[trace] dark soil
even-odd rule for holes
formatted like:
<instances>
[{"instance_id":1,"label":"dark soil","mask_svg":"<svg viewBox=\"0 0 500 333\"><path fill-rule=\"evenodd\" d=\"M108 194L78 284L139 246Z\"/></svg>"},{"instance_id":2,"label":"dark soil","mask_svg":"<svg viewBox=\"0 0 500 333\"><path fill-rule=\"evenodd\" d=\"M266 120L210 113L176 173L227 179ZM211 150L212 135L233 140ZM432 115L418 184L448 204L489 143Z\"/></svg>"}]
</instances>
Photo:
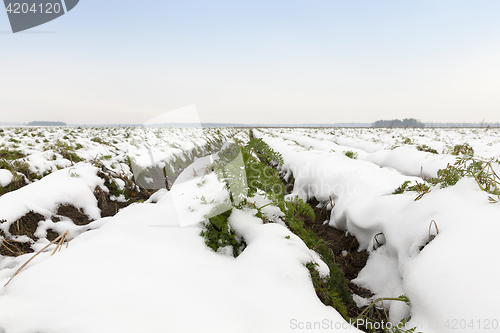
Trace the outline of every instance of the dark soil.
<instances>
[{"instance_id":1,"label":"dark soil","mask_svg":"<svg viewBox=\"0 0 500 333\"><path fill-rule=\"evenodd\" d=\"M9 229L9 233L14 236L26 235L27 236L35 241L38 239L34 235L40 221L45 220L45 217L42 215L31 211L25 215L21 218L16 221L17 222L12 223Z\"/></svg>"},{"instance_id":2,"label":"dark soil","mask_svg":"<svg viewBox=\"0 0 500 333\"><path fill-rule=\"evenodd\" d=\"M18 256L24 254L33 252L31 245L39 239L33 235L38 227L39 222L45 220L47 217L32 211L27 214L10 225L9 230L10 235L5 235L0 229L0 241L0 255L7 256ZM111 200L111 193L104 191L99 187L95 187L94 195L97 200L98 207L101 211L101 217L105 217L114 216L118 210L127 206L134 202L144 201L148 199L152 193L136 186L132 181L128 181L125 191L125 195L130 199L126 202L118 202ZM49 217L56 223L67 218L71 219L75 225L81 226L90 224L93 220L81 210L72 205L60 205L57 209L55 215ZM106 185L111 192L114 189L108 176L102 172L98 172L98 176L104 179ZM59 233L51 229L47 229L47 240L52 241L58 237ZM22 235L28 236L33 241L23 242L19 242L12 239L12 236L20 236ZM0 219L0 224L7 222ZM113 194L118 195L118 193Z\"/></svg>"},{"instance_id":3,"label":"dark soil","mask_svg":"<svg viewBox=\"0 0 500 333\"><path fill-rule=\"evenodd\" d=\"M323 222L330 219L330 212L325 207L321 208L317 207L319 203L314 197L307 202L314 210L315 216L315 220L308 218L304 219L304 226L313 230L316 235L328 243L329 247L333 252L335 256L335 263L340 266L345 276L348 280L352 280L356 278L359 272L366 264L368 257L367 251L358 251L359 244L355 237L332 227ZM378 322L387 321L384 311L373 306L367 315L368 319ZM352 293L365 298L373 297L373 292L358 286L351 282L349 286ZM356 318L366 307L360 308L355 305L347 305L348 315L351 318ZM366 332L373 332L365 327L358 326L357 328ZM341 254L344 251L348 252L345 256ZM385 332L382 330L374 332Z\"/></svg>"},{"instance_id":4,"label":"dark soil","mask_svg":"<svg viewBox=\"0 0 500 333\"><path fill-rule=\"evenodd\" d=\"M128 199L127 202L119 202L111 200L111 195L119 196L121 193L116 192L116 188L109 177L103 172L99 171L97 174L100 178L104 179L104 185L110 190L108 193L104 191L99 187L95 187L94 194L98 202L98 206L101 211L101 217L114 216L118 211L118 210L127 206L134 202L139 202L147 200L154 193L143 188L138 187L135 183L130 180L125 178L121 178L125 183L124 195Z\"/></svg>"},{"instance_id":5,"label":"dark soil","mask_svg":"<svg viewBox=\"0 0 500 333\"><path fill-rule=\"evenodd\" d=\"M316 198L310 198L307 203L313 208L315 215L315 220L307 217L303 219L304 223L304 227L309 228L320 238L327 242L328 246L334 254L335 262L340 268L344 272L344 276L350 281L355 279L360 271L366 264L368 257L367 251L358 251L359 243L355 237L345 232L334 228L323 222L330 220L330 213L325 206L322 208L317 207L320 203ZM388 314L383 310L373 306L365 315L368 320L376 322L386 322ZM352 293L365 298L369 298L373 296L372 292L355 284L350 282L349 287ZM292 174L286 181L280 171L280 177L284 187L284 193L289 194L293 192L295 179ZM347 315L354 320L367 307L359 308L354 304L347 304ZM371 330L366 327L361 326L357 326L357 328L366 332L384 332L384 330ZM346 255L341 254L343 251L347 251Z\"/></svg>"},{"instance_id":6,"label":"dark soil","mask_svg":"<svg viewBox=\"0 0 500 333\"><path fill-rule=\"evenodd\" d=\"M51 242L55 240L56 238L60 236L60 234L56 232L51 229L47 229L47 237L45 238Z\"/></svg>"},{"instance_id":7,"label":"dark soil","mask_svg":"<svg viewBox=\"0 0 500 333\"><path fill-rule=\"evenodd\" d=\"M103 191L100 187L96 187L94 191L94 195L98 202L98 207L101 211L101 217L106 217L113 216L117 213L119 209L125 207L128 203L121 203L110 200L110 194Z\"/></svg>"},{"instance_id":8,"label":"dark soil","mask_svg":"<svg viewBox=\"0 0 500 333\"><path fill-rule=\"evenodd\" d=\"M27 242L19 242L11 240L5 239L1 242L0 249L0 255L5 256L18 256L23 254L30 253L34 252L34 251L31 247L31 243Z\"/></svg>"},{"instance_id":9,"label":"dark soil","mask_svg":"<svg viewBox=\"0 0 500 333\"><path fill-rule=\"evenodd\" d=\"M365 266L368 258L368 254L366 250L358 252L359 244L355 237L335 228L323 223L330 219L330 213L325 206L322 208L317 207L320 203L314 197L306 202L313 208L315 215L315 219L308 218L304 218L304 227L309 228L320 238L327 242L328 246L334 254L335 262L344 273L345 277L350 281L356 278L361 269ZM369 320L377 322L386 322L387 318L384 311L373 306L366 315ZM373 296L372 292L351 282L349 286L352 293L365 298L369 298ZM347 304L347 314L355 322L354 318L358 317L366 307L359 308L354 304ZM292 174L287 181L282 177L281 178L285 190L285 194L289 194L293 192L294 182L294 178ZM385 332L382 330L371 330L366 327L361 326L357 326L358 329L367 332ZM342 255L343 250L347 252L346 255Z\"/></svg>"},{"instance_id":10,"label":"dark soil","mask_svg":"<svg viewBox=\"0 0 500 333\"><path fill-rule=\"evenodd\" d=\"M0 235L3 239L0 244L0 255L7 256L18 256L27 253L34 252L31 248L31 242L21 242L10 239L13 236L17 236L26 235L35 242L38 238L34 236L39 222L40 221L45 219L43 215L31 211L10 225L9 232L12 236L8 236L0 231ZM0 223L5 223L5 220L1 220Z\"/></svg>"},{"instance_id":11,"label":"dark soil","mask_svg":"<svg viewBox=\"0 0 500 333\"><path fill-rule=\"evenodd\" d=\"M331 227L327 224L323 226L323 222L330 219L330 212L325 208L319 208L316 206L320 203L315 199L310 199L307 203L313 208L316 217L315 221L308 219L304 221L304 225L312 229L316 234L318 236L329 243L330 247L335 255L336 260L336 264L340 265L347 279L351 280L357 277L357 275L361 269L365 266L368 256L367 251L359 251L358 253L359 244L355 237L350 235L346 235L346 232ZM347 250L347 255L343 257L342 252Z\"/></svg>"},{"instance_id":12,"label":"dark soil","mask_svg":"<svg viewBox=\"0 0 500 333\"><path fill-rule=\"evenodd\" d=\"M76 225L80 226L89 224L91 221L87 215L81 210L77 209L75 206L69 205L60 205L56 213L57 216L70 218L73 222Z\"/></svg>"},{"instance_id":13,"label":"dark soil","mask_svg":"<svg viewBox=\"0 0 500 333\"><path fill-rule=\"evenodd\" d=\"M281 175L281 172L280 174L280 178L284 186L284 194L287 195L292 193L293 191L295 179L294 179L293 175L289 175L291 176L287 179L289 180L285 180L284 176Z\"/></svg>"}]
</instances>

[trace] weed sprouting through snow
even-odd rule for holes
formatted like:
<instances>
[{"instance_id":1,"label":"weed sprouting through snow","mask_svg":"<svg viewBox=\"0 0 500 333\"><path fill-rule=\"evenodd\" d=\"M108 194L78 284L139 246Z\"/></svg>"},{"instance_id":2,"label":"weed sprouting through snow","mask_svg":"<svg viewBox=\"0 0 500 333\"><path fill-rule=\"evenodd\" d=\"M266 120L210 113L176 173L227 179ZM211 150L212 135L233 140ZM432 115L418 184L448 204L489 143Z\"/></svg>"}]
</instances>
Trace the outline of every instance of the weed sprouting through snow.
<instances>
[{"instance_id":1,"label":"weed sprouting through snow","mask_svg":"<svg viewBox=\"0 0 500 333\"><path fill-rule=\"evenodd\" d=\"M246 145L239 143L229 146L223 151L219 153L219 160L214 168L220 180L224 182L230 193L231 206L222 213L203 222L204 229L200 235L204 237L206 245L216 251L228 246L232 247L233 256L237 256L244 247L244 239L238 237L227 223L232 207L239 209L246 207L257 209L256 216L262 219L264 223L270 222L264 215L261 207L257 207L247 200L257 193L264 193L274 206L278 207L284 214L283 219L293 233L300 237L307 247L318 253L320 257L329 267L330 273L328 277L321 277L316 269L315 263L309 262L306 266L310 273L313 285L319 298L327 305L334 306L345 318L347 314L346 304L353 304L353 299L348 286L348 282L339 266L335 262L333 254L324 240L320 238L310 229L304 227L304 218L314 218L314 211L308 204L297 198L290 200L285 198L285 187L276 168L284 163L281 155L273 151L263 140L251 138ZM234 164L229 168L224 168L239 156L243 159L243 170L240 164ZM246 185L245 189L237 188ZM246 178L246 182L241 179Z\"/></svg>"},{"instance_id":2,"label":"weed sprouting through snow","mask_svg":"<svg viewBox=\"0 0 500 333\"><path fill-rule=\"evenodd\" d=\"M418 195L415 200L421 199L425 194L430 192L431 186L439 186L439 188L444 188L455 185L463 177L474 178L480 189L490 194L494 195L496 199L490 196L489 201L495 203L500 201L500 178L493 168L493 160L487 161L481 160L468 155L458 156L454 165L448 164L446 168L437 171L437 177L431 179L427 182L420 183L416 181L416 185L410 186L410 181L406 181L396 189L392 194L401 194L407 191L416 191Z\"/></svg>"}]
</instances>

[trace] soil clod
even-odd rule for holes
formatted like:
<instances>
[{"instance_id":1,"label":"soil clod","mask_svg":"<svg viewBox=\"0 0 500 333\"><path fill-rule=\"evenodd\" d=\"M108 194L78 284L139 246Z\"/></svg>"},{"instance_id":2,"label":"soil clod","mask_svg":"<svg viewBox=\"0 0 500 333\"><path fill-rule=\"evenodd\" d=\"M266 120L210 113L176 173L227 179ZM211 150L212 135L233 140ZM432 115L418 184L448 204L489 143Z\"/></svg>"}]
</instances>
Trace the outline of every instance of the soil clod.
<instances>
[{"instance_id":1,"label":"soil clod","mask_svg":"<svg viewBox=\"0 0 500 333\"><path fill-rule=\"evenodd\" d=\"M79 225L80 226L90 224L91 220L85 213L74 206L70 205L61 205L58 209L56 214L59 216L63 216L71 219L75 225Z\"/></svg>"},{"instance_id":2,"label":"soil clod","mask_svg":"<svg viewBox=\"0 0 500 333\"><path fill-rule=\"evenodd\" d=\"M31 211L11 224L9 229L9 233L14 236L18 236L25 235L32 239L35 241L38 239L34 235L38 227L39 222L45 220L45 217L41 214Z\"/></svg>"}]
</instances>

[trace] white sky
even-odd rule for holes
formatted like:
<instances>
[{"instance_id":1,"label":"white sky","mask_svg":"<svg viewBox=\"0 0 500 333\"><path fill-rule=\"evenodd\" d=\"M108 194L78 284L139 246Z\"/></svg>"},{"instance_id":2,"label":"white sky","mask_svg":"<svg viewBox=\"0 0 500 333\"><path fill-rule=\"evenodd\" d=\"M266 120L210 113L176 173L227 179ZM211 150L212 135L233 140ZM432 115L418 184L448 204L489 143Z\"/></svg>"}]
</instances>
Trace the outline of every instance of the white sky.
<instances>
[{"instance_id":1,"label":"white sky","mask_svg":"<svg viewBox=\"0 0 500 333\"><path fill-rule=\"evenodd\" d=\"M335 1L272 1L150 1L110 0L82 0L71 12L53 21L23 33L11 34L6 13L0 13L0 122L47 120L89 124L112 123L143 123L168 111L195 104L202 122L271 123L314 123L371 122L375 120L412 117L426 121L449 122L500 122L500 1L493 1Z\"/></svg>"}]
</instances>

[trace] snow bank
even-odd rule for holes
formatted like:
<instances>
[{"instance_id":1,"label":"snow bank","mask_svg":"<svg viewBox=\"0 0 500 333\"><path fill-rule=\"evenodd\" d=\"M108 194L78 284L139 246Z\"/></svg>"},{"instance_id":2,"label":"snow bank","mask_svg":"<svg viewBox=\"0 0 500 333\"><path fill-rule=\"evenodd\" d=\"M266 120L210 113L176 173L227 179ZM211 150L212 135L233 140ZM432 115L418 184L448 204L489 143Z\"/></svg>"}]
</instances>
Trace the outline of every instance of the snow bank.
<instances>
[{"instance_id":1,"label":"snow bank","mask_svg":"<svg viewBox=\"0 0 500 333\"><path fill-rule=\"evenodd\" d=\"M0 170L0 186L3 187L7 186L8 185L13 181L14 177L10 171L9 170L1 169Z\"/></svg>"},{"instance_id":2,"label":"snow bank","mask_svg":"<svg viewBox=\"0 0 500 333\"><path fill-rule=\"evenodd\" d=\"M28 185L15 191L0 196L0 218L9 222L2 225L3 232L8 232L8 228L10 224L31 211L41 214L48 217L54 215L59 205L72 205L81 210L92 219L100 219L100 209L97 206L97 201L93 194L95 187L100 186L104 188L104 181L97 176L98 169L88 164L79 164L73 168L60 170L49 175L37 182Z\"/></svg>"},{"instance_id":3,"label":"snow bank","mask_svg":"<svg viewBox=\"0 0 500 333\"><path fill-rule=\"evenodd\" d=\"M500 290L497 285L496 277L500 274L499 247L494 245L500 230L500 205L489 203L488 194L480 190L473 179L464 178L454 186L443 189L436 188L415 202L415 191L393 196L392 191L408 178L391 169L378 167L365 161L347 159L330 152L310 151L282 139L260 134L271 147L282 154L284 159L284 171L294 174L295 188L293 194L305 199L313 197L325 202L332 196L336 204L332 211L330 224L336 228L346 229L358 239L361 247L370 251L369 262L354 281L358 285L368 288L375 294L372 299L383 297L397 297L404 294L411 300L411 309L401 302L388 301L384 303L390 310L391 320L395 323L411 314L411 320L406 327L417 327L418 332L482 332L488 324L491 330L498 321ZM398 157L403 163L397 168L402 169L415 162L410 159L404 159L405 154L416 156L409 148L402 148L390 153L378 152L371 156ZM444 159L435 161L443 164ZM415 173L408 168L407 173Z\"/></svg>"},{"instance_id":4,"label":"snow bank","mask_svg":"<svg viewBox=\"0 0 500 333\"><path fill-rule=\"evenodd\" d=\"M284 226L276 224L264 224L253 216L251 211L235 211L230 218L230 224L248 240L248 248L237 258L215 253L206 247L200 233L200 225L182 227L177 215L175 202L170 193L164 193L157 204L136 204L122 210L99 229L81 235L71 242L70 247L49 258L47 253L15 278L7 287L0 290L0 324L8 333L47 332L70 332L74 333L123 332L286 332L308 327L357 332L333 308L324 306L317 298L304 263L315 259L309 249ZM208 183L202 186L214 187Z\"/></svg>"}]
</instances>

